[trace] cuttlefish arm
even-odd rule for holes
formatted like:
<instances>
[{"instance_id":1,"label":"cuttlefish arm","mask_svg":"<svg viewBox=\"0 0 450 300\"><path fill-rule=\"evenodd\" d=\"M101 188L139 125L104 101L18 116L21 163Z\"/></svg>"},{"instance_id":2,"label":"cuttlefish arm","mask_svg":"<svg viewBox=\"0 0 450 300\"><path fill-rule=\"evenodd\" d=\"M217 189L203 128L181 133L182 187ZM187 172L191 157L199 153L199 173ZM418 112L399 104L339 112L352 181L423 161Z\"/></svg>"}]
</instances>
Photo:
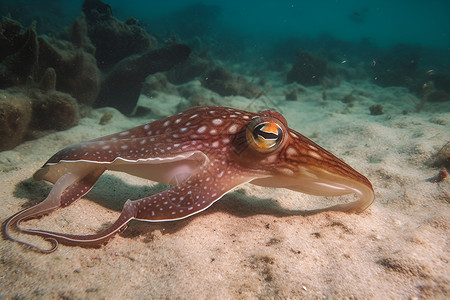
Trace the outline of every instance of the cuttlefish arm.
<instances>
[{"instance_id":1,"label":"cuttlefish arm","mask_svg":"<svg viewBox=\"0 0 450 300\"><path fill-rule=\"evenodd\" d=\"M104 171L105 169L101 168L86 174L78 174L70 172L63 175L57 180L48 196L43 201L36 205L23 210L13 215L4 222L2 228L3 236L11 240L22 244L32 249L40 252L49 253L57 249L58 242L50 238L44 238L53 244L52 249L43 249L29 243L15 239L9 233L9 227L12 226L19 232L29 234L35 234L33 230L20 227L20 223L28 219L35 218L48 213L61 207L66 207L89 192L97 180Z\"/></svg>"},{"instance_id":2,"label":"cuttlefish arm","mask_svg":"<svg viewBox=\"0 0 450 300\"><path fill-rule=\"evenodd\" d=\"M284 117L273 111L265 111L258 114L224 107L197 107L179 114L122 132L69 147L57 153L34 175L34 179L43 179L56 184L50 194L42 203L13 215L3 225L3 235L7 238L46 253L54 251L59 242L74 245L93 246L100 245L125 228L128 222L133 219L154 222L179 220L203 211L229 191L246 182L265 186L286 188L315 195L332 196L356 193L360 198L353 202L330 207L325 209L360 213L372 203L374 195L370 182L362 175L321 147L288 127ZM175 185L166 191L134 201L127 201L117 221L109 228L96 234L86 235L76 235L37 229L25 229L19 226L22 221L36 217L72 203L88 192L98 178L106 170L120 171L152 180ZM10 227L23 233L40 236L52 243L52 248L48 250L14 239L9 232Z\"/></svg>"},{"instance_id":3,"label":"cuttlefish arm","mask_svg":"<svg viewBox=\"0 0 450 300\"><path fill-rule=\"evenodd\" d=\"M231 176L228 174L222 174L220 184L213 183L213 178L204 175L209 174L214 170L214 163L204 167L204 170L194 175L184 182L160 193L134 201L128 200L124 205L121 214L114 224L105 230L96 234L86 235L77 235L41 230L27 230L26 233L41 236L54 244L54 248L43 252L53 251L58 241L67 245L88 246L98 246L108 241L113 235L126 229L128 222L134 219L137 220L153 222L172 221L183 219L200 212L206 209L228 192L235 187L250 180L249 178L243 175L239 176L235 173Z\"/></svg>"}]
</instances>

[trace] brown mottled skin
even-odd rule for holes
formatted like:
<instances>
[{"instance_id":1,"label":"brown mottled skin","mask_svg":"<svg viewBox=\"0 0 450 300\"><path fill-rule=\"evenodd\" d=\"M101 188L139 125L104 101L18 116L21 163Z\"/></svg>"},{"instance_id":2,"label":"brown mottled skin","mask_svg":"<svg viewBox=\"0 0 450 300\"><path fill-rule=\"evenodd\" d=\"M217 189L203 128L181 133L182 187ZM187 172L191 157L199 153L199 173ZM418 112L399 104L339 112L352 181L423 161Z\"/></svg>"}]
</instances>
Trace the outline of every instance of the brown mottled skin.
<instances>
[{"instance_id":1,"label":"brown mottled skin","mask_svg":"<svg viewBox=\"0 0 450 300\"><path fill-rule=\"evenodd\" d=\"M173 116L159 120L125 131L68 147L55 154L33 175L36 180L44 179L55 184L49 196L41 203L17 213L3 223L3 236L43 253L54 252L59 242L72 245L89 246L101 245L118 232L126 228L126 224L133 219L153 222L179 220L203 211L235 187L248 182L262 186L281 187L310 194L329 196L355 193L360 197L357 201L316 210L336 210L350 212L361 212L373 202L374 194L369 180L333 155L299 133L287 127L286 119L277 112L269 111L255 113L224 107L195 107ZM58 208L69 205L87 193L105 170L121 171L137 176L173 185L169 190L134 201L127 201L118 220L109 228L99 233L90 235L73 235L37 229L26 229L19 226L22 221L42 215ZM8 231L10 227L22 233L40 236L54 245L51 249L46 250L13 238Z\"/></svg>"}]
</instances>

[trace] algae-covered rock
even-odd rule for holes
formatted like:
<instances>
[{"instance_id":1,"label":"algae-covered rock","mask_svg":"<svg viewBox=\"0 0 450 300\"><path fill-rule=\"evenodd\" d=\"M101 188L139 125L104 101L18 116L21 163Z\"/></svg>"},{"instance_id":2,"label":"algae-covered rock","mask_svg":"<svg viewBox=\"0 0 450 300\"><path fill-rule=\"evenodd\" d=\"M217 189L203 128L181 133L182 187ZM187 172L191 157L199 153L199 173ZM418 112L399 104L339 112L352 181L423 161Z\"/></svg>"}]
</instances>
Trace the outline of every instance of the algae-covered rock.
<instances>
[{"instance_id":1,"label":"algae-covered rock","mask_svg":"<svg viewBox=\"0 0 450 300\"><path fill-rule=\"evenodd\" d=\"M29 94L32 101L32 119L31 126L33 130L50 130L54 129L59 130L65 130L74 126L77 125L80 117L77 101L68 94L56 91L43 92L39 90L35 90Z\"/></svg>"},{"instance_id":2,"label":"algae-covered rock","mask_svg":"<svg viewBox=\"0 0 450 300\"><path fill-rule=\"evenodd\" d=\"M0 151L11 149L21 143L25 138L27 134L29 125L31 121L32 110L31 107L30 100L21 93L7 91L5 90L0 90Z\"/></svg>"},{"instance_id":3,"label":"algae-covered rock","mask_svg":"<svg viewBox=\"0 0 450 300\"><path fill-rule=\"evenodd\" d=\"M53 90L49 90L45 92L37 88L29 88L27 89L15 88L4 90L0 90L0 151L11 149L28 139L42 135L45 131L52 130L65 130L77 124L79 120L79 108L75 99L67 94Z\"/></svg>"}]
</instances>

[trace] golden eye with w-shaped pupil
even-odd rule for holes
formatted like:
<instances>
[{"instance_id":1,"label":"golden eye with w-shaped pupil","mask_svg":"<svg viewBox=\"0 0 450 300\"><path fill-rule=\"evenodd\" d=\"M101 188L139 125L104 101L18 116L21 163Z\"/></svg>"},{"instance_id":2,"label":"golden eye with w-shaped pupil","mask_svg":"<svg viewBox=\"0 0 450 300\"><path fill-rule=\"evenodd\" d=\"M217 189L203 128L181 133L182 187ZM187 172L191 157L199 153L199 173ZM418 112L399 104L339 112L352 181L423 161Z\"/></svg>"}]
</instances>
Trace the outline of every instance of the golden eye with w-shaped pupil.
<instances>
[{"instance_id":1,"label":"golden eye with w-shaped pupil","mask_svg":"<svg viewBox=\"0 0 450 300\"><path fill-rule=\"evenodd\" d=\"M251 147L259 152L270 152L275 150L281 143L283 136L283 130L280 125L273 121L268 121L254 120L247 128L247 141Z\"/></svg>"}]
</instances>

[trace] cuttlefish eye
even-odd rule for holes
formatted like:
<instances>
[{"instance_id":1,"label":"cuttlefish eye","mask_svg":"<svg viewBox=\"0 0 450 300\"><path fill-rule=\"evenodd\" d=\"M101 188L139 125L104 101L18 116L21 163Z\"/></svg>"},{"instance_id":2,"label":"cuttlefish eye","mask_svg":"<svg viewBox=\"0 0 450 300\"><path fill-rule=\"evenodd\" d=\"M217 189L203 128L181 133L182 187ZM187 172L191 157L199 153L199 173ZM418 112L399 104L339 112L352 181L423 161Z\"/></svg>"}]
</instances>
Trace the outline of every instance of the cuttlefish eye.
<instances>
[{"instance_id":1,"label":"cuttlefish eye","mask_svg":"<svg viewBox=\"0 0 450 300\"><path fill-rule=\"evenodd\" d=\"M256 120L251 122L247 128L247 141L249 145L256 151L265 153L273 151L278 148L283 138L283 130L281 126L276 122L271 120L267 121Z\"/></svg>"}]
</instances>

